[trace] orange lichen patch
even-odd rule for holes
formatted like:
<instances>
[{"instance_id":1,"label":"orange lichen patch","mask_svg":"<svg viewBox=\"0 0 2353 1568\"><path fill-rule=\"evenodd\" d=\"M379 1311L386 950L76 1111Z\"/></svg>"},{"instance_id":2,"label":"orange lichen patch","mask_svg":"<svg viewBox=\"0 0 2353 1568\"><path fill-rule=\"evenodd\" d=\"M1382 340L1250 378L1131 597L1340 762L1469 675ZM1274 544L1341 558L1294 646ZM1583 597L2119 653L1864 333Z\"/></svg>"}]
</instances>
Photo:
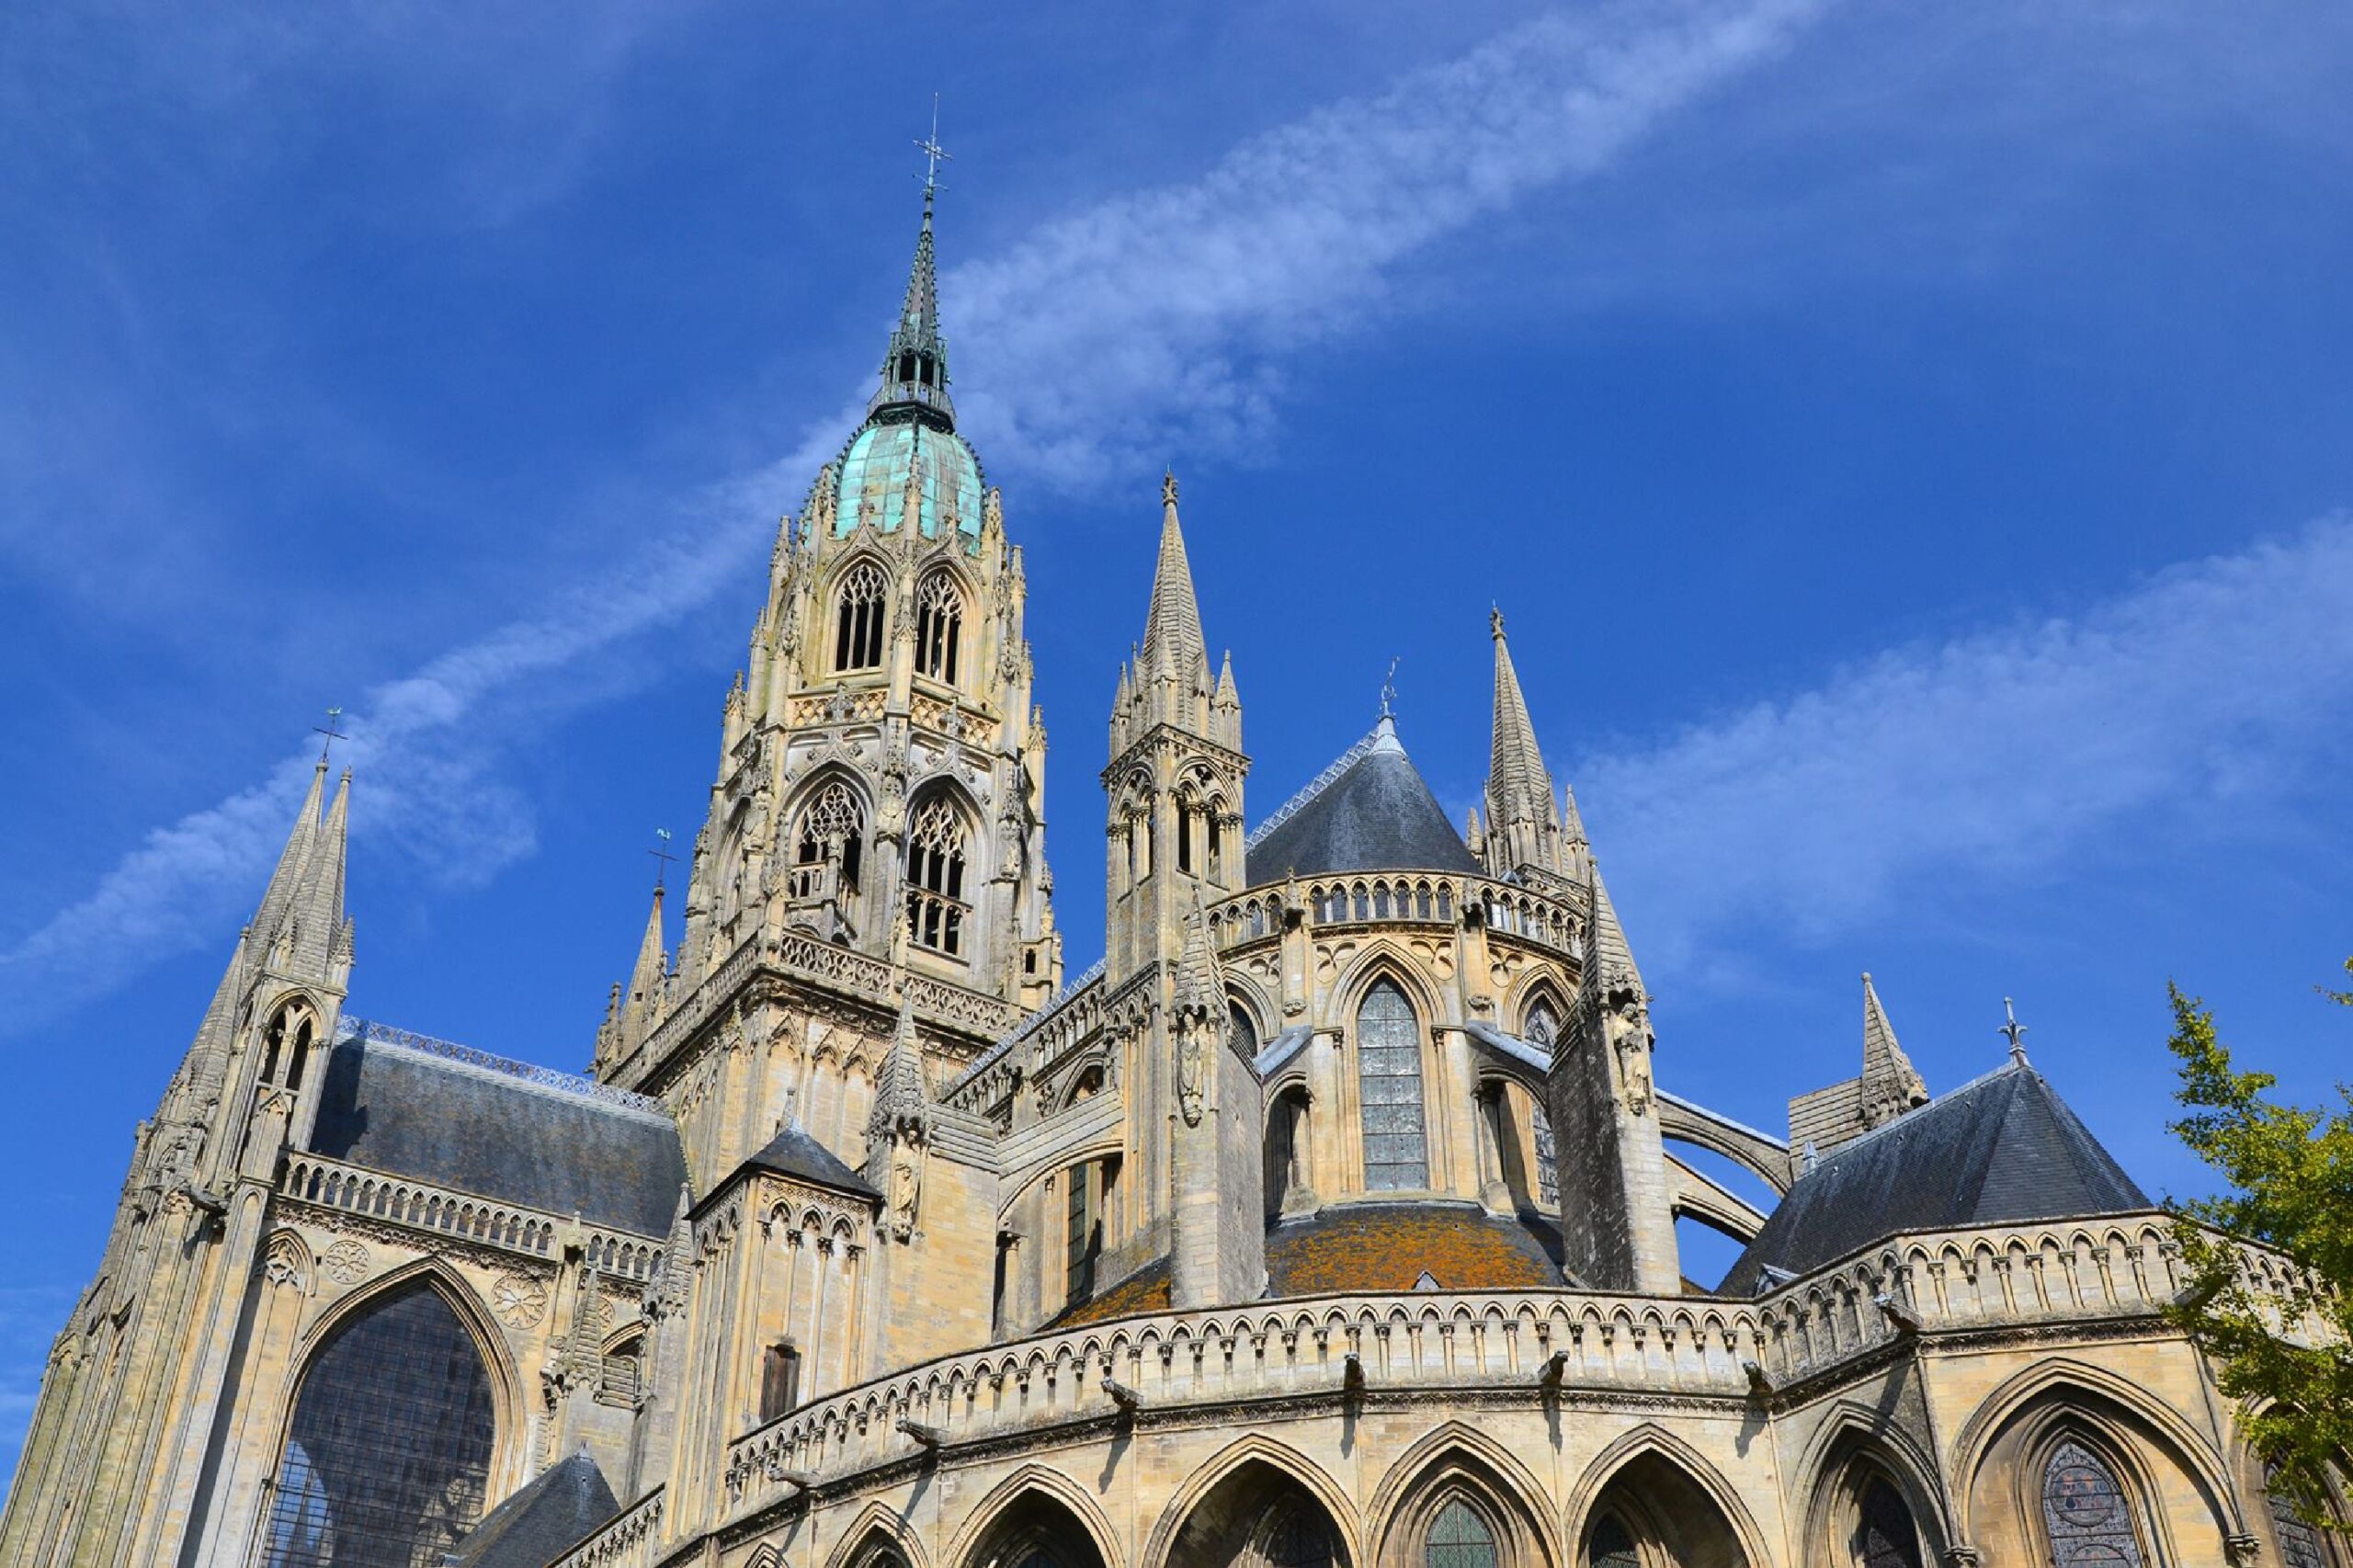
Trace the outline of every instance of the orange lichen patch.
<instances>
[{"instance_id":1,"label":"orange lichen patch","mask_svg":"<svg viewBox=\"0 0 2353 1568\"><path fill-rule=\"evenodd\" d=\"M1056 1320L1056 1326L1068 1327L1129 1315L1167 1311L1173 1303L1168 1268L1156 1263L1141 1270L1088 1301L1068 1310Z\"/></svg>"},{"instance_id":2,"label":"orange lichen patch","mask_svg":"<svg viewBox=\"0 0 2353 1568\"><path fill-rule=\"evenodd\" d=\"M1563 1278L1544 1238L1529 1223L1455 1205L1345 1207L1278 1227L1267 1234L1267 1265L1273 1294L1288 1296L1338 1292L1412 1290L1426 1273L1442 1289L1451 1290L1557 1286Z\"/></svg>"}]
</instances>

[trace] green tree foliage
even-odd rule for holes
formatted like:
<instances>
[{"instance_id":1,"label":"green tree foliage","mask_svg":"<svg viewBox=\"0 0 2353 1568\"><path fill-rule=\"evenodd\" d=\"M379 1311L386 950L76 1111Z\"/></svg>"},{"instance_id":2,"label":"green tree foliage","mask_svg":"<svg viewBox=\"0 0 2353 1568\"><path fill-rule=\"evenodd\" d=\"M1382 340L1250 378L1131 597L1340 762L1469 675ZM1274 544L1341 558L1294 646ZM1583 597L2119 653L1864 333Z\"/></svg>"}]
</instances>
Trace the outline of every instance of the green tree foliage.
<instances>
[{"instance_id":1,"label":"green tree foliage","mask_svg":"<svg viewBox=\"0 0 2353 1568\"><path fill-rule=\"evenodd\" d=\"M2313 1524L2330 1524L2322 1506L2327 1474L2353 1455L2353 1088L2338 1085L2339 1108L2333 1111L2282 1105L2266 1096L2277 1080L2269 1074L2239 1071L2201 1002L2169 985L2176 1028L2168 1045L2181 1062L2178 1100L2189 1112L2170 1129L2222 1177L2223 1194L2199 1201L2170 1203L2191 1283L2167 1314L2213 1358L2222 1390L2239 1403L2252 1446L2278 1469L2274 1485ZM2234 1252L2206 1227L2275 1247L2295 1260L2303 1272L2285 1292L2256 1290L2238 1271ZM2353 993L2322 990L2332 1002L2353 1007Z\"/></svg>"}]
</instances>

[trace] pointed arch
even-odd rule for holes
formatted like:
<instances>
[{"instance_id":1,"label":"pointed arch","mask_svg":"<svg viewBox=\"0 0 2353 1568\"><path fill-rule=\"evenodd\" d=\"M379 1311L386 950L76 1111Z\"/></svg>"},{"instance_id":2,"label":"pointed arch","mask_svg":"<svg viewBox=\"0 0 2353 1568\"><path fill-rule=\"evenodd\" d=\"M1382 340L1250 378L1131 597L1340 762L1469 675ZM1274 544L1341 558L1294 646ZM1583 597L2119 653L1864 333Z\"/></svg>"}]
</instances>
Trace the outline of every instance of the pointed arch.
<instances>
[{"instance_id":1,"label":"pointed arch","mask_svg":"<svg viewBox=\"0 0 2353 1568\"><path fill-rule=\"evenodd\" d=\"M975 864L983 820L970 795L950 778L937 775L910 792L903 856L906 926L913 946L952 958L971 957L974 891L985 878L985 869Z\"/></svg>"},{"instance_id":2,"label":"pointed arch","mask_svg":"<svg viewBox=\"0 0 2353 1568\"><path fill-rule=\"evenodd\" d=\"M915 594L915 666L918 674L954 687L966 663L966 606L970 599L961 578L952 566L943 562L926 569L918 582Z\"/></svg>"},{"instance_id":3,"label":"pointed arch","mask_svg":"<svg viewBox=\"0 0 2353 1568\"><path fill-rule=\"evenodd\" d=\"M826 589L832 630L830 671L838 675L881 668L892 595L888 571L868 552L858 551L842 561Z\"/></svg>"},{"instance_id":4,"label":"pointed arch","mask_svg":"<svg viewBox=\"0 0 2353 1568\"><path fill-rule=\"evenodd\" d=\"M520 1428L506 1348L469 1289L437 1259L424 1259L353 1292L324 1315L302 1341L277 1440L278 1483L260 1528L266 1568L307 1568L336 1562L397 1561L454 1548L517 1479Z\"/></svg>"},{"instance_id":5,"label":"pointed arch","mask_svg":"<svg viewBox=\"0 0 2353 1568\"><path fill-rule=\"evenodd\" d=\"M882 1568L884 1553L894 1554L903 1568L931 1568L920 1533L902 1514L878 1499L868 1503L840 1537L825 1560L824 1568Z\"/></svg>"},{"instance_id":6,"label":"pointed arch","mask_svg":"<svg viewBox=\"0 0 2353 1568\"><path fill-rule=\"evenodd\" d=\"M1657 1424L1646 1422L1618 1437L1589 1463L1570 1492L1566 1511L1574 1551L1584 1551L1597 1524L1605 1517L1618 1517L1637 1539L1647 1535L1685 1568L1759 1568L1772 1561L1763 1531L1733 1487L1717 1467L1687 1440Z\"/></svg>"},{"instance_id":7,"label":"pointed arch","mask_svg":"<svg viewBox=\"0 0 2353 1568\"><path fill-rule=\"evenodd\" d=\"M1042 1465L1029 1462L994 1487L968 1515L941 1561L959 1568L1024 1568L1041 1556L1050 1568L1121 1568L1117 1535L1097 1501L1075 1482Z\"/></svg>"},{"instance_id":8,"label":"pointed arch","mask_svg":"<svg viewBox=\"0 0 2353 1568\"><path fill-rule=\"evenodd\" d=\"M1850 1544L1874 1480L1882 1482L1899 1497L1919 1536L1919 1550L1927 1562L1940 1562L1953 1537L1930 1453L1915 1435L1887 1420L1883 1414L1852 1400L1841 1400L1818 1427L1791 1471L1805 1487L1802 1562L1809 1568L1847 1568L1856 1560Z\"/></svg>"},{"instance_id":9,"label":"pointed arch","mask_svg":"<svg viewBox=\"0 0 2353 1568\"><path fill-rule=\"evenodd\" d=\"M873 819L873 801L865 783L854 771L836 763L815 769L789 798L784 818L789 836L779 849L789 866L789 893L795 904L821 903L829 898L852 904L867 881L866 836Z\"/></svg>"},{"instance_id":10,"label":"pointed arch","mask_svg":"<svg viewBox=\"0 0 2353 1568\"><path fill-rule=\"evenodd\" d=\"M1240 1437L1194 1470L1161 1513L1138 1560L1142 1568L1185 1568L1195 1562L1222 1565L1238 1559L1258 1532L1282 1507L1304 1506L1315 1509L1331 1534L1331 1568L1356 1568L1364 1562L1359 1522L1346 1493L1325 1471L1294 1449L1254 1432Z\"/></svg>"},{"instance_id":11,"label":"pointed arch","mask_svg":"<svg viewBox=\"0 0 2353 1568\"><path fill-rule=\"evenodd\" d=\"M1427 1027L1446 1017L1445 999L1404 947L1387 937L1379 937L1366 943L1337 978L1329 994L1334 997L1335 1021L1351 1021L1365 994L1383 977L1404 992Z\"/></svg>"},{"instance_id":12,"label":"pointed arch","mask_svg":"<svg viewBox=\"0 0 2353 1568\"><path fill-rule=\"evenodd\" d=\"M1362 990L1350 1020L1349 1040L1356 1079L1361 1153L1360 1177L1366 1191L1411 1191L1432 1187L1431 1107L1427 1017L1385 967L1374 972Z\"/></svg>"},{"instance_id":13,"label":"pointed arch","mask_svg":"<svg viewBox=\"0 0 2353 1568\"><path fill-rule=\"evenodd\" d=\"M1459 1420L1449 1420L1425 1435L1393 1463L1375 1490L1368 1510L1369 1568L1427 1568L1425 1550L1433 1528L1450 1503L1465 1503L1491 1533L1497 1568L1557 1568L1565 1563L1554 1515L1541 1483L1519 1460L1491 1437Z\"/></svg>"}]
</instances>

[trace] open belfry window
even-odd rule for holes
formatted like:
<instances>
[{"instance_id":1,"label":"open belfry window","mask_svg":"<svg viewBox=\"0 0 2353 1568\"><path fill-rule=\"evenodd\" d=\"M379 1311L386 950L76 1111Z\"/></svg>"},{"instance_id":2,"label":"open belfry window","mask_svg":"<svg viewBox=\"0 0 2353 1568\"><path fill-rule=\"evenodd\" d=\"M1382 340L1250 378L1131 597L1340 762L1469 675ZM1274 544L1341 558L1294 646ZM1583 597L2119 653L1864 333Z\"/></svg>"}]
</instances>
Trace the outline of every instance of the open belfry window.
<instances>
[{"instance_id":1,"label":"open belfry window","mask_svg":"<svg viewBox=\"0 0 2353 1568\"><path fill-rule=\"evenodd\" d=\"M910 938L918 947L951 957L961 957L969 906L963 898L966 871L964 824L952 803L941 795L934 795L916 810L907 835L907 916Z\"/></svg>"},{"instance_id":2,"label":"open belfry window","mask_svg":"<svg viewBox=\"0 0 2353 1568\"><path fill-rule=\"evenodd\" d=\"M829 890L823 885L830 872L843 893L855 893L859 887L862 867L863 809L857 796L844 782L835 778L818 791L803 809L796 838L791 892L796 899L824 896Z\"/></svg>"},{"instance_id":3,"label":"open belfry window","mask_svg":"<svg viewBox=\"0 0 2353 1568\"><path fill-rule=\"evenodd\" d=\"M298 999L285 1002L273 1016L265 1032L259 1083L280 1085L296 1092L301 1088L316 1030L316 1016L307 1002Z\"/></svg>"},{"instance_id":4,"label":"open belfry window","mask_svg":"<svg viewBox=\"0 0 2353 1568\"><path fill-rule=\"evenodd\" d=\"M944 570L929 576L918 599L916 639L918 670L924 675L952 686L958 678L961 620L961 596L953 578Z\"/></svg>"},{"instance_id":5,"label":"open belfry window","mask_svg":"<svg viewBox=\"0 0 2353 1568\"><path fill-rule=\"evenodd\" d=\"M834 668L841 672L872 669L881 665L887 588L881 572L870 562L861 562L845 576L836 597L836 625Z\"/></svg>"}]
</instances>

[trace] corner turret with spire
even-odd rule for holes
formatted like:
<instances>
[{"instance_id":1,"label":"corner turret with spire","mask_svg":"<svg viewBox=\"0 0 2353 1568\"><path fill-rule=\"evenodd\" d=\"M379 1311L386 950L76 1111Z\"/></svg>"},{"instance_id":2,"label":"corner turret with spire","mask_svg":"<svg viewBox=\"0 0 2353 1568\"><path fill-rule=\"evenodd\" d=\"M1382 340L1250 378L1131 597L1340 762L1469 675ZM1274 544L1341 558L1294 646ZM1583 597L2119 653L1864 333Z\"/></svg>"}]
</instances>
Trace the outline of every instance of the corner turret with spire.
<instances>
[{"instance_id":1,"label":"corner turret with spire","mask_svg":"<svg viewBox=\"0 0 2353 1568\"><path fill-rule=\"evenodd\" d=\"M1486 812L1483 823L1474 815L1468 833L1473 850L1497 878L1530 872L1572 884L1584 871L1589 850L1574 796L1564 786L1556 797L1554 779L1544 763L1506 641L1503 612L1492 608L1490 625L1495 661L1491 763L1484 791Z\"/></svg>"}]
</instances>

